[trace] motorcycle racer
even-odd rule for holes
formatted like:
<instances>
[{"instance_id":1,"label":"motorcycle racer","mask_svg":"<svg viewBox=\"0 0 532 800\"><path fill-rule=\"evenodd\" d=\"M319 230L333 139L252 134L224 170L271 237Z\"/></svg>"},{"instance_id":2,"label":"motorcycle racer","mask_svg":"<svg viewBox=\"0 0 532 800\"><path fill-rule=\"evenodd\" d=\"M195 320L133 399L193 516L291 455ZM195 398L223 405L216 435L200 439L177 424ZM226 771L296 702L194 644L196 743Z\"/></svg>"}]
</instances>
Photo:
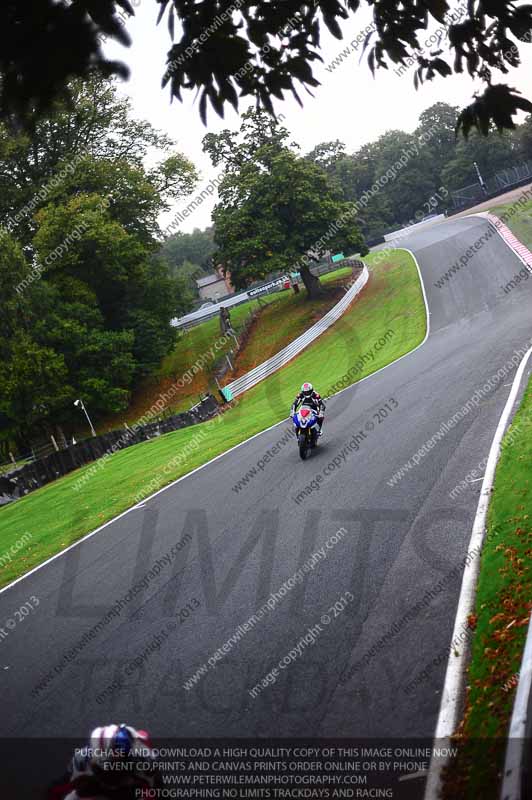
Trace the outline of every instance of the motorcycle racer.
<instances>
[{"instance_id":1,"label":"motorcycle racer","mask_svg":"<svg viewBox=\"0 0 532 800\"><path fill-rule=\"evenodd\" d=\"M141 795L141 791L151 789L159 785L154 753L147 733L124 724L111 724L93 729L88 746L76 751L63 778L50 787L46 795L46 800L125 800L133 800Z\"/></svg>"},{"instance_id":2,"label":"motorcycle racer","mask_svg":"<svg viewBox=\"0 0 532 800\"><path fill-rule=\"evenodd\" d=\"M308 382L302 384L300 392L296 396L292 405L290 415L292 417L302 405L310 406L316 412L319 431L318 435L322 436L322 428L324 420L324 412L326 407L319 393L315 392L313 385Z\"/></svg>"}]
</instances>

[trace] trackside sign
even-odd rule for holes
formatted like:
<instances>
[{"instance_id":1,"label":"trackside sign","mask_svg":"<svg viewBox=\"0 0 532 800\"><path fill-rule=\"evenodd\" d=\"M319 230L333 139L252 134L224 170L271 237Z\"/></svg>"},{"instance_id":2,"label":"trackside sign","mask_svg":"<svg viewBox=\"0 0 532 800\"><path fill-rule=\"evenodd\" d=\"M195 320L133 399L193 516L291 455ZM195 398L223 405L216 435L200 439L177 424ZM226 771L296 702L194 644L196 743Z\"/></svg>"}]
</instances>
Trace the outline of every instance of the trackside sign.
<instances>
[{"instance_id":1,"label":"trackside sign","mask_svg":"<svg viewBox=\"0 0 532 800\"><path fill-rule=\"evenodd\" d=\"M270 291L274 288L283 286L286 281L289 280L287 276L283 276L253 289L247 290L248 296L251 297Z\"/></svg>"}]
</instances>

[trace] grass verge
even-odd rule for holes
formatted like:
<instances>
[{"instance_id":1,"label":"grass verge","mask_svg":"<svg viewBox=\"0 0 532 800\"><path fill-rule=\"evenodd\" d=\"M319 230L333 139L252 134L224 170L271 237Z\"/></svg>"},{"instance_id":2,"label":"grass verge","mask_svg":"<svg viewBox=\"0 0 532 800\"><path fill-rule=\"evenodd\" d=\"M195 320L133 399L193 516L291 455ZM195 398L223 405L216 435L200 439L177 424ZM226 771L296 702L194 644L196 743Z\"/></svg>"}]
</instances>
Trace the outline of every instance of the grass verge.
<instances>
[{"instance_id":1,"label":"grass verge","mask_svg":"<svg viewBox=\"0 0 532 800\"><path fill-rule=\"evenodd\" d=\"M4 585L134 504L136 496L150 487L152 492L285 417L297 390L304 380L311 380L324 395L356 365L362 355L375 351L355 372L358 381L410 351L423 340L426 330L426 312L415 262L407 251L397 250L384 261L381 254L370 255L366 262L373 267L368 285L340 320L287 366L246 393L236 406L222 415L219 422L210 422L173 432L114 454L86 482L79 492L75 488L93 465L88 465L0 510L0 557L25 536L31 537L27 545L7 563L0 559L0 585ZM231 489L241 475L227 475L227 496L230 501ZM188 453L175 464L176 454ZM375 343L385 340L382 347L375 349ZM201 430L209 430L205 437Z\"/></svg>"},{"instance_id":2,"label":"grass verge","mask_svg":"<svg viewBox=\"0 0 532 800\"><path fill-rule=\"evenodd\" d=\"M328 274L321 279L323 286L332 288L326 296L308 303L305 290L296 295L290 290L268 295L258 300L253 300L230 309L231 321L236 334L242 333L253 314L258 311L260 322L252 328L244 350L239 355L237 367L239 371L228 377L228 381L250 369L249 362L259 357L258 364L280 350L327 312L339 299L340 295L334 293L333 287L352 272L349 268L342 268ZM124 420L133 425L150 407L156 397L178 381L197 360L222 338L218 316L181 333L174 349L162 361L160 368L151 376L143 381L134 393L129 407L126 411L111 415L97 422L97 431L102 432L122 427ZM225 343L220 342L212 361L194 376L190 383L185 385L168 405L164 412L173 413L187 410L199 401L201 395L211 392L217 396L217 389L212 372L214 367L234 346L234 341L230 339Z\"/></svg>"},{"instance_id":3,"label":"grass verge","mask_svg":"<svg viewBox=\"0 0 532 800\"><path fill-rule=\"evenodd\" d=\"M282 296L277 303L271 303L262 309L252 325L245 345L237 357L234 371L228 374L223 383L230 382L239 377L270 358L307 330L340 301L344 294L343 285L351 279L352 272L349 268L325 275L321 280L323 294L319 299L308 300L305 290L290 297Z\"/></svg>"},{"instance_id":4,"label":"grass verge","mask_svg":"<svg viewBox=\"0 0 532 800\"><path fill-rule=\"evenodd\" d=\"M470 800L498 798L505 753L505 740L511 715L532 600L532 381L530 381L521 405L504 440L498 465L488 519L487 534L482 553L474 619L475 630L468 676L468 688L465 712L455 743L459 748L458 758L447 771L443 796L447 800L458 797Z\"/></svg>"}]
</instances>

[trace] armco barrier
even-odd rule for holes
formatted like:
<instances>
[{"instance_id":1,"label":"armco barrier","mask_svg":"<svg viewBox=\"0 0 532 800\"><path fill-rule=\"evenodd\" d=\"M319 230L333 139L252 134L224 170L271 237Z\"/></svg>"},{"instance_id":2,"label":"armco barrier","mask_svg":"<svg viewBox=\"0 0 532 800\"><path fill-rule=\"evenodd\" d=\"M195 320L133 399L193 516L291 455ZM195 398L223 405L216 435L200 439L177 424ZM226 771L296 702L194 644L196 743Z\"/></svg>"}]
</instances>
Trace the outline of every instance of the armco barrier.
<instances>
[{"instance_id":1,"label":"armco barrier","mask_svg":"<svg viewBox=\"0 0 532 800\"><path fill-rule=\"evenodd\" d=\"M45 485L70 472L96 460L111 452L114 445L117 451L175 430L207 420L217 413L219 403L210 395L188 411L171 416L165 419L138 427L135 431L128 429L115 430L83 441L28 464L0 477L0 505L11 502Z\"/></svg>"},{"instance_id":2,"label":"armco barrier","mask_svg":"<svg viewBox=\"0 0 532 800\"><path fill-rule=\"evenodd\" d=\"M236 397L249 389L265 378L269 376L289 362L306 347L313 342L335 322L339 319L358 293L363 289L369 278L369 272L365 264L361 273L342 299L314 325L271 358L256 367L245 375L226 385L222 391L225 397L229 399Z\"/></svg>"}]
</instances>

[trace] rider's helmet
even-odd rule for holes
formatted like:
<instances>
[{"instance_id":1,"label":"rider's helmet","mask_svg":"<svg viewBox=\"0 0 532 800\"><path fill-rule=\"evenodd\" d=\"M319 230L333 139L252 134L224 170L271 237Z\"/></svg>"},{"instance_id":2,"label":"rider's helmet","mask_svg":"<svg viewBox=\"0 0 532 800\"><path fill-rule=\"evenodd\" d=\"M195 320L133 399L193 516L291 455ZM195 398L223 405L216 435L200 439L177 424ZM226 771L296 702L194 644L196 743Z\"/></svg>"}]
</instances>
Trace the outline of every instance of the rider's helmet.
<instances>
[{"instance_id":1,"label":"rider's helmet","mask_svg":"<svg viewBox=\"0 0 532 800\"><path fill-rule=\"evenodd\" d=\"M302 384L301 389L301 393L304 398L309 399L310 399L313 393L313 386L310 382L306 382Z\"/></svg>"},{"instance_id":2,"label":"rider's helmet","mask_svg":"<svg viewBox=\"0 0 532 800\"><path fill-rule=\"evenodd\" d=\"M70 770L72 784L76 791L73 797L89 797L98 792L104 796L123 798L136 797L135 790L154 787L156 775L155 758L148 733L125 724L113 724L95 728L92 732L88 746L76 752L72 760Z\"/></svg>"}]
</instances>

